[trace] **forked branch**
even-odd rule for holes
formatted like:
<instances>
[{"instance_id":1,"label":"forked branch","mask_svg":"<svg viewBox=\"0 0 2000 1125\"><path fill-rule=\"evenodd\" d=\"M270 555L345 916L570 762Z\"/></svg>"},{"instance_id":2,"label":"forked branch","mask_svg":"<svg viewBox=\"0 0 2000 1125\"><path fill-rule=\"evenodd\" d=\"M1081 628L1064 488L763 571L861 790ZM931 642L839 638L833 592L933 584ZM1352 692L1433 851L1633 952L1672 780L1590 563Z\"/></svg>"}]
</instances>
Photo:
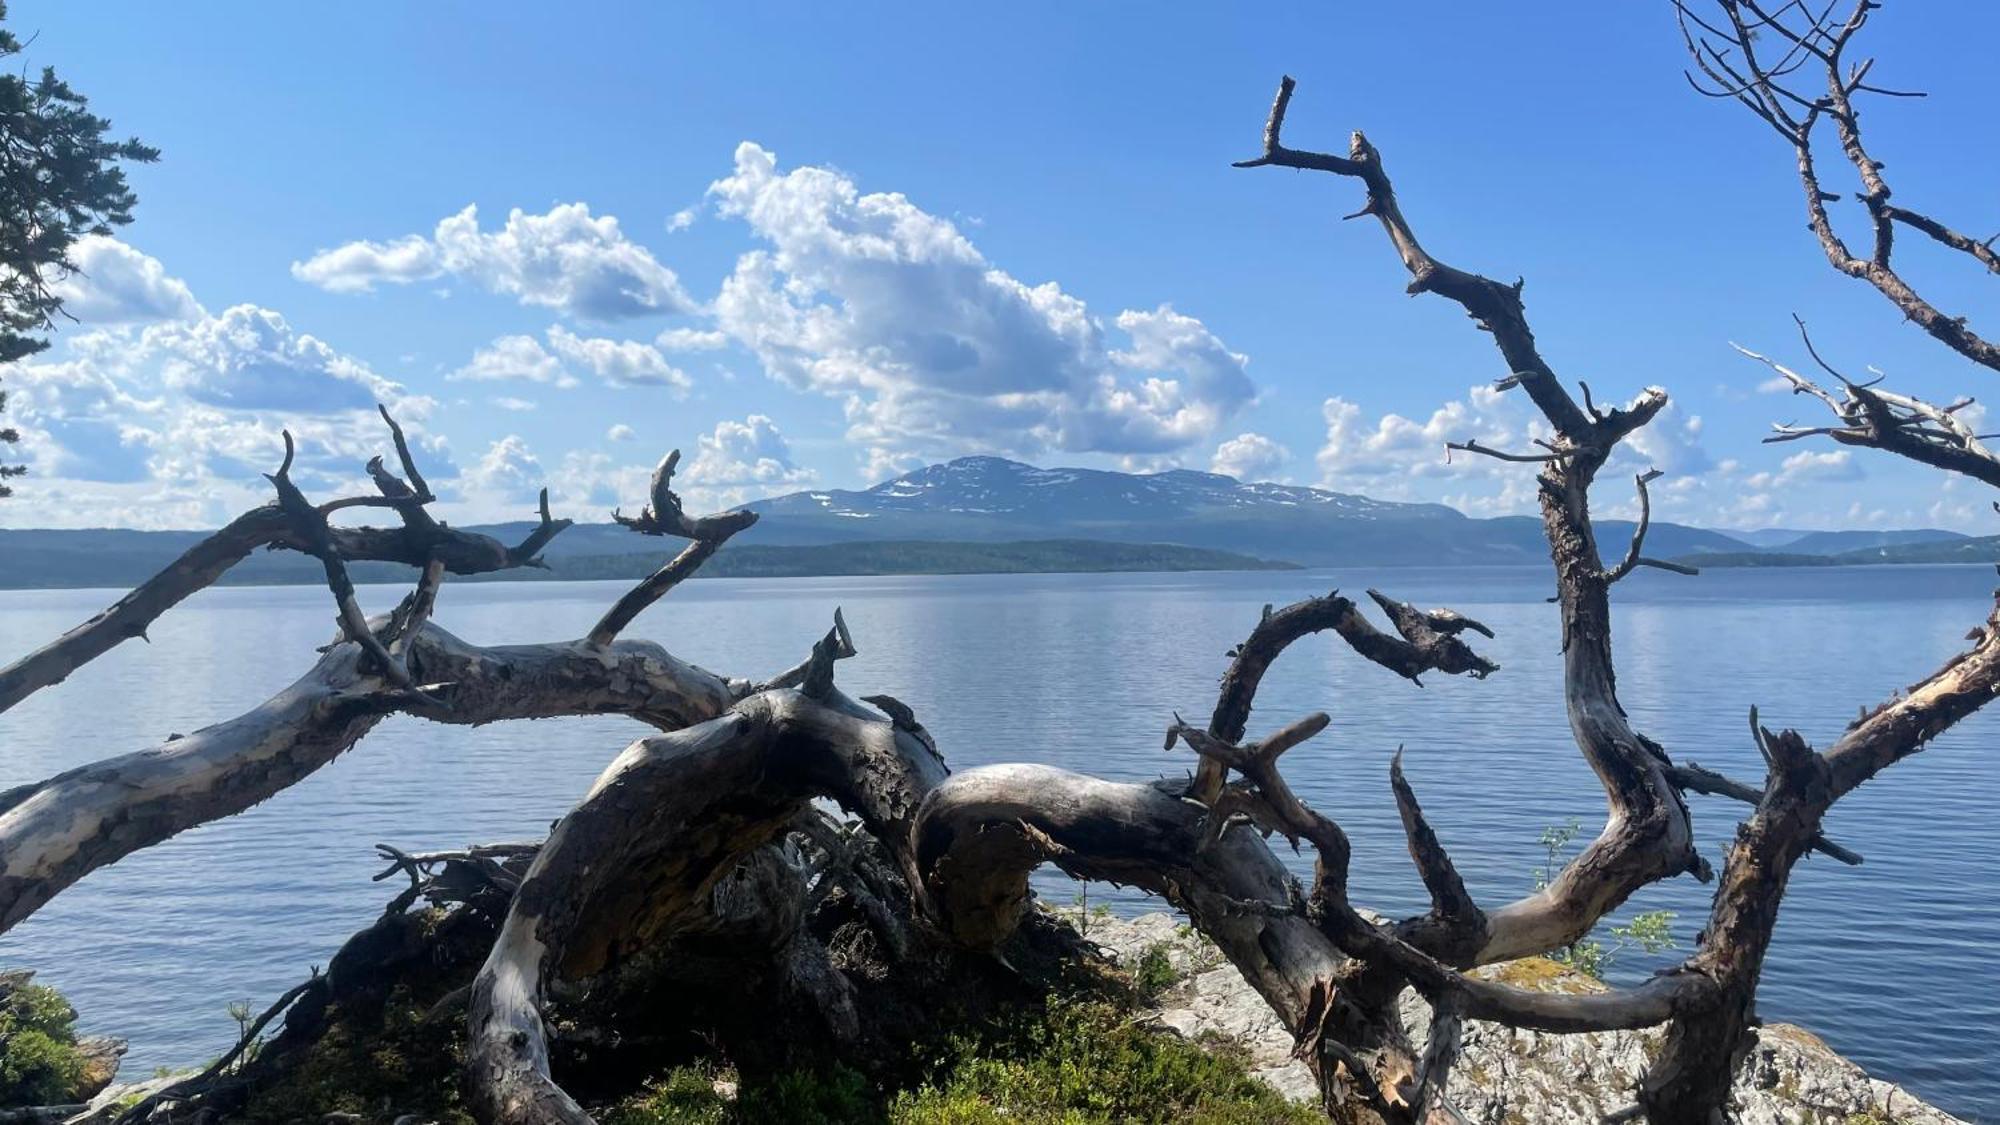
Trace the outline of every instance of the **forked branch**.
<instances>
[{"instance_id":1,"label":"forked branch","mask_svg":"<svg viewBox=\"0 0 2000 1125\"><path fill-rule=\"evenodd\" d=\"M592 629L588 638L594 644L608 644L641 612L694 573L732 536L757 522L755 511L737 510L695 519L685 516L680 498L670 485L681 454L676 449L660 462L652 477L649 502L635 518L613 511L615 521L638 533L653 536L675 536L690 539L689 545L652 575L641 581L615 603Z\"/></svg>"}]
</instances>

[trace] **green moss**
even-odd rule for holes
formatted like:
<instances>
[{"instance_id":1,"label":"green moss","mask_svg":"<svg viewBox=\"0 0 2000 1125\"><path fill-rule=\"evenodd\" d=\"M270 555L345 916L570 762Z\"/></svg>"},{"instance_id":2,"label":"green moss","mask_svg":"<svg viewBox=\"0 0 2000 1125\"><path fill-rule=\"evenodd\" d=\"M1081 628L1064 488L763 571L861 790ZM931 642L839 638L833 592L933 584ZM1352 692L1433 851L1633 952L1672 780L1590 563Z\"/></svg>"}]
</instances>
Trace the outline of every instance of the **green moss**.
<instances>
[{"instance_id":1,"label":"green moss","mask_svg":"<svg viewBox=\"0 0 2000 1125\"><path fill-rule=\"evenodd\" d=\"M28 983L23 973L18 982L0 994L0 1106L55 1104L74 1101L85 1078L86 1063L76 1050L75 1011L54 988Z\"/></svg>"}]
</instances>

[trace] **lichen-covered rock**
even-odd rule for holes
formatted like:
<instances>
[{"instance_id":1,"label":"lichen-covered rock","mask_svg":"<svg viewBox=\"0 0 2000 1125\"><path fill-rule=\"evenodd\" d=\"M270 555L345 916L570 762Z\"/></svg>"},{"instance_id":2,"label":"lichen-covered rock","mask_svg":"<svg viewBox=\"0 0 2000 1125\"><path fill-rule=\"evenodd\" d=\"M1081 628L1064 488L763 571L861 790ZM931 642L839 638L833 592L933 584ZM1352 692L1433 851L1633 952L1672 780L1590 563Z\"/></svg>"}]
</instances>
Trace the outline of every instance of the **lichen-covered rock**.
<instances>
[{"instance_id":1,"label":"lichen-covered rock","mask_svg":"<svg viewBox=\"0 0 2000 1125\"><path fill-rule=\"evenodd\" d=\"M83 1063L82 1077L75 1095L78 1099L88 1101L111 1085L117 1074L128 1045L124 1040L102 1036L92 1036L79 1039L76 1044L76 1051Z\"/></svg>"},{"instance_id":2,"label":"lichen-covered rock","mask_svg":"<svg viewBox=\"0 0 2000 1125\"><path fill-rule=\"evenodd\" d=\"M1631 1103L1630 1092L1660 1042L1658 1030L1565 1035L1523 1031L1475 1021L1465 1026L1463 1051L1448 1088L1455 1107L1478 1125L1591 1125ZM1174 969L1175 982L1154 996L1158 1022L1193 1040L1216 1035L1239 1044L1249 1053L1255 1074L1289 1096L1303 1100L1318 1096L1306 1066L1291 1058L1292 1039L1261 999L1206 940L1164 913L1129 919L1090 917L1086 936L1133 967L1151 952ZM1964 1125L1895 1084L1872 1078L1804 1029L1784 1024L1765 1025L1735 1082L1735 1112L1743 1125ZM1600 982L1543 959L1479 969L1479 973L1525 987L1586 991L1604 988ZM1402 1000L1404 1021L1419 1045L1428 1025L1428 1007L1411 991Z\"/></svg>"}]
</instances>

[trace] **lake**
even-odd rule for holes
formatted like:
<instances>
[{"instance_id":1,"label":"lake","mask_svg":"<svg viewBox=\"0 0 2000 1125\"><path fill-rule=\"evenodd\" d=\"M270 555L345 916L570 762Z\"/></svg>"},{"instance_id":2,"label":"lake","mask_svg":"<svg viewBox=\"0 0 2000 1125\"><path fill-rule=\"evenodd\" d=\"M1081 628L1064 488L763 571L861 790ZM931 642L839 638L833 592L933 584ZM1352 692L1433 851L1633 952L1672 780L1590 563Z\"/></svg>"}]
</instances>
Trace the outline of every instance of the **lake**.
<instances>
[{"instance_id":1,"label":"lake","mask_svg":"<svg viewBox=\"0 0 2000 1125\"><path fill-rule=\"evenodd\" d=\"M702 580L681 586L630 629L718 672L759 677L796 662L842 605L861 653L837 672L850 695L888 691L912 705L953 767L1032 760L1128 780L1186 771L1191 758L1159 749L1172 712L1205 717L1226 659L1265 603L1372 585L1423 605L1449 605L1491 624L1499 638L1476 646L1502 669L1485 682L1431 675L1421 689L1359 658L1331 635L1296 644L1265 681L1252 735L1317 709L1332 714L1331 729L1285 758L1291 784L1353 836L1355 903L1394 914L1423 909L1385 777L1397 746L1426 810L1479 900L1496 904L1530 889L1542 828L1580 818L1586 838L1601 824L1603 796L1574 747L1565 721L1552 586L1546 567L1236 573ZM234 1041L231 1000L262 1008L373 918L393 889L375 881L377 841L415 850L541 836L643 726L609 716L448 728L398 716L322 772L243 815L190 832L88 877L0 940L0 966L34 967L78 1005L84 1029L130 1039L127 1076L206 1061ZM1979 715L1838 805L1828 833L1868 857L1858 869L1811 857L1796 871L1760 996L1765 1017L1805 1024L1854 1060L1963 1116L2000 1117L2000 897L1995 892L1996 715ZM1754 782L1762 769L1745 724L1749 707L1828 746L1857 711L1936 669L1991 607L1990 567L1716 570L1691 579L1642 570L1614 590L1621 696L1635 723L1676 755ZM294 680L331 634L331 607L322 587L208 589L155 624L151 644L129 643L0 717L0 789L239 714ZM556 640L583 634L624 583L447 584L436 615L442 625L480 644ZM107 591L0 591L0 660L9 660L76 624L117 596ZM1710 889L1685 877L1644 891L1626 910L1671 909L1684 948L1706 914ZM1695 796L1696 837L1716 865L1746 807ZM1674 955L1625 954L1612 976L1636 980ZM363 587L370 612L392 607L401 587ZM1110 896L1118 910L1150 909L1146 898ZM1051 898L1075 893L1058 875L1042 885Z\"/></svg>"}]
</instances>

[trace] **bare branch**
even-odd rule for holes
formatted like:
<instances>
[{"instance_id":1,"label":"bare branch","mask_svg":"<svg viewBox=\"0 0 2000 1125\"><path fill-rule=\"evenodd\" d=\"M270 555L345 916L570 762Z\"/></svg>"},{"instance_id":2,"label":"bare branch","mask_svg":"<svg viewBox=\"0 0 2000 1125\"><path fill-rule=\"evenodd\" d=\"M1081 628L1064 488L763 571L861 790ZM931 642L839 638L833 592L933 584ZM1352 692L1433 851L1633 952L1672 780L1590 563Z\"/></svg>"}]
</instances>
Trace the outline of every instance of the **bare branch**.
<instances>
[{"instance_id":1,"label":"bare branch","mask_svg":"<svg viewBox=\"0 0 2000 1125\"><path fill-rule=\"evenodd\" d=\"M1454 442L1446 442L1447 458L1450 451L1460 451L1482 455L1503 461L1519 463L1544 463L1557 461L1568 455L1560 452L1553 452L1541 454L1519 454L1497 450L1480 445L1476 440L1468 440L1462 443Z\"/></svg>"},{"instance_id":2,"label":"bare branch","mask_svg":"<svg viewBox=\"0 0 2000 1125\"><path fill-rule=\"evenodd\" d=\"M298 521L289 510L276 502L245 513L197 544L163 570L96 615L49 644L0 669L0 712L9 709L36 691L60 683L79 668L131 637L145 638L148 625L185 598L214 583L233 566L263 546L312 553L323 527L339 560L396 562L424 569L434 560L455 575L486 573L535 563L533 554L571 522L549 519L544 495L543 524L521 548L510 550L489 537L436 524L419 510L410 507L415 494L399 499L388 496L350 496L318 506L318 519ZM348 507L393 507L407 516L403 530L331 527L325 517ZM418 510L420 521L409 521L408 512Z\"/></svg>"},{"instance_id":3,"label":"bare branch","mask_svg":"<svg viewBox=\"0 0 2000 1125\"><path fill-rule=\"evenodd\" d=\"M1291 149L1282 145L1281 130L1296 81L1283 77L1264 131L1264 151L1259 157L1235 164L1241 168L1276 166L1321 171L1362 180L1366 190L1366 204L1356 215L1376 216L1411 276L1409 293L1434 292L1456 302L1490 331L1510 366L1515 383L1526 390L1560 435L1577 442L1593 437L1605 423L1595 422L1580 409L1539 354L1526 321L1519 285L1507 285L1443 264L1425 250L1402 213L1379 153L1358 130L1352 136L1347 158Z\"/></svg>"},{"instance_id":4,"label":"bare branch","mask_svg":"<svg viewBox=\"0 0 2000 1125\"><path fill-rule=\"evenodd\" d=\"M1878 449L2000 487L2000 458L1976 431L1958 416L1970 399L1944 406L1847 379L1820 357L1801 321L1800 332L1816 363L1843 383L1843 393L1838 397L1796 371L1760 353L1732 344L1738 352L1771 368L1791 386L1794 393L1808 395L1824 403L1840 424L1829 426L1778 425L1766 442L1785 442L1821 435L1843 445Z\"/></svg>"},{"instance_id":5,"label":"bare branch","mask_svg":"<svg viewBox=\"0 0 2000 1125\"><path fill-rule=\"evenodd\" d=\"M1635 475L1635 483L1640 504L1641 514L1625 558L1614 568L1605 573L1604 580L1607 584L1614 583L1625 577L1637 567L1646 566L1691 576L1700 574L1698 568L1679 563L1646 557L1641 554L1644 539L1650 525L1650 501L1648 483L1662 475L1658 469Z\"/></svg>"},{"instance_id":6,"label":"bare branch","mask_svg":"<svg viewBox=\"0 0 2000 1125\"><path fill-rule=\"evenodd\" d=\"M1420 673L1434 669L1451 674L1467 673L1483 678L1498 667L1475 653L1455 636L1466 628L1492 636L1484 626L1446 609L1419 615L1422 630L1401 640L1380 632L1359 613L1352 600L1335 593L1307 599L1273 612L1269 606L1247 640L1233 650L1207 732L1229 744L1243 738L1257 690L1267 669L1292 643L1306 636L1332 628L1361 656L1414 681ZM1205 804L1221 794L1222 769L1204 759L1197 772L1189 794ZM1383 603L1386 610L1392 604L1416 614L1402 603Z\"/></svg>"},{"instance_id":7,"label":"bare branch","mask_svg":"<svg viewBox=\"0 0 2000 1125\"><path fill-rule=\"evenodd\" d=\"M1764 796L1763 790L1729 778L1690 761L1670 768L1669 775L1675 784L1684 790L1707 795L1723 796L1754 806L1760 804ZM1861 855L1830 840L1822 834L1814 836L1812 848L1848 866L1859 865L1864 861Z\"/></svg>"},{"instance_id":8,"label":"bare branch","mask_svg":"<svg viewBox=\"0 0 2000 1125\"><path fill-rule=\"evenodd\" d=\"M360 607L340 553L334 543L325 516L312 506L288 476L294 457L294 444L288 430L283 435L285 450L284 460L276 473L266 475L277 490L280 508L287 516L305 551L321 560L328 587L334 598L346 639L360 645L377 666L378 672L400 688L414 691L415 685L407 671L373 634Z\"/></svg>"},{"instance_id":9,"label":"bare branch","mask_svg":"<svg viewBox=\"0 0 2000 1125\"><path fill-rule=\"evenodd\" d=\"M378 403L378 411L391 432L393 443L413 498L420 503L431 503L435 499L414 458L401 427L390 414L384 405ZM378 463L371 468L371 476L380 467Z\"/></svg>"},{"instance_id":10,"label":"bare branch","mask_svg":"<svg viewBox=\"0 0 2000 1125\"><path fill-rule=\"evenodd\" d=\"M1471 931L1483 930L1486 919L1466 888L1449 855L1429 825L1402 769L1403 750L1400 746L1391 761L1390 780L1412 859L1431 898L1433 912L1447 925Z\"/></svg>"},{"instance_id":11,"label":"bare branch","mask_svg":"<svg viewBox=\"0 0 2000 1125\"><path fill-rule=\"evenodd\" d=\"M738 510L695 519L685 516L679 496L671 489L671 480L680 458L680 450L674 450L661 461L652 477L650 502L637 517L625 517L614 509L613 520L641 534L657 536L670 535L691 539L691 543L659 570L632 588L606 612L588 636L592 643L608 644L641 612L683 580L693 575L731 536L755 523L758 517L754 511Z\"/></svg>"},{"instance_id":12,"label":"bare branch","mask_svg":"<svg viewBox=\"0 0 2000 1125\"><path fill-rule=\"evenodd\" d=\"M1834 23L1832 3L1816 16L1795 4L1768 13L1755 0L1714 0L1728 29L1702 21L1700 26L1727 44L1742 66L1719 73L1717 51L1689 31L1687 21L1694 18L1687 0L1675 0L1690 57L1721 89L1702 92L1731 96L1779 130L1794 153L1810 226L1830 264L1840 273L1868 282L1911 321L1958 354L1989 369L2000 370L2000 345L1970 330L1964 317L1942 312L1903 277L1892 264L1898 226L1916 230L1941 245L1972 258L1989 273L2000 273L2000 260L1989 242L1978 242L1923 212L1891 202L1893 191L1878 160L1868 151L1855 101L1856 95L1918 96L1866 82L1873 59L1843 71L1846 50L1880 0L1856 0L1843 22ZM1856 196L1868 214L1871 248L1865 257L1854 253L1836 230L1826 205L1840 197L1823 189L1815 149L1814 127L1822 118L1831 121L1837 144L1861 186ZM1822 91L1790 89L1785 80L1797 61L1813 61ZM1759 56L1757 38L1769 30L1792 45L1777 63L1767 63ZM1804 15L1803 27L1787 15L1790 8ZM1787 107L1803 110L1795 118Z\"/></svg>"}]
</instances>

